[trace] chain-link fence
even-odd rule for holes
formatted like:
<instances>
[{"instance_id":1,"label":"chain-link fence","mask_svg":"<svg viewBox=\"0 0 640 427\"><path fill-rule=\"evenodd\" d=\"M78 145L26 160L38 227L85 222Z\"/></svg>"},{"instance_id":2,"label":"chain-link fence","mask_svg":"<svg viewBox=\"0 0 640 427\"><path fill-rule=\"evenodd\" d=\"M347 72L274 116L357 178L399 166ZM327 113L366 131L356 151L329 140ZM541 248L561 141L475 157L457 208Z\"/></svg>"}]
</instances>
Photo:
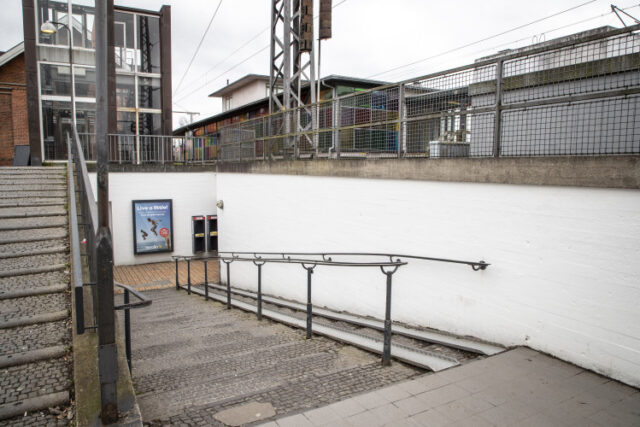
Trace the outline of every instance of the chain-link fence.
<instances>
[{"instance_id":1,"label":"chain-link fence","mask_svg":"<svg viewBox=\"0 0 640 427\"><path fill-rule=\"evenodd\" d=\"M639 25L620 29L604 28L480 59L472 64L294 109L225 126L220 131L218 161L232 161L274 158L353 157L484 157L640 154L640 44Z\"/></svg>"}]
</instances>

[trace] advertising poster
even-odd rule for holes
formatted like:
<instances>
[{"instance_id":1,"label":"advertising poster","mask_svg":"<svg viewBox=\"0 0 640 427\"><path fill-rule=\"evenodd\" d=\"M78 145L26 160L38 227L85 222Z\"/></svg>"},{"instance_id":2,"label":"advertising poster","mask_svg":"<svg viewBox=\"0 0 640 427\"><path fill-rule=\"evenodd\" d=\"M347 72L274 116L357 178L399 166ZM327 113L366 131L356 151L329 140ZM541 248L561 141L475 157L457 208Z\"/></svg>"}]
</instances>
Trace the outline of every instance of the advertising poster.
<instances>
[{"instance_id":1,"label":"advertising poster","mask_svg":"<svg viewBox=\"0 0 640 427\"><path fill-rule=\"evenodd\" d=\"M133 209L134 235L134 254L144 254L162 252L169 252L173 251L172 243L173 239L172 216L172 200L136 200L132 201Z\"/></svg>"}]
</instances>

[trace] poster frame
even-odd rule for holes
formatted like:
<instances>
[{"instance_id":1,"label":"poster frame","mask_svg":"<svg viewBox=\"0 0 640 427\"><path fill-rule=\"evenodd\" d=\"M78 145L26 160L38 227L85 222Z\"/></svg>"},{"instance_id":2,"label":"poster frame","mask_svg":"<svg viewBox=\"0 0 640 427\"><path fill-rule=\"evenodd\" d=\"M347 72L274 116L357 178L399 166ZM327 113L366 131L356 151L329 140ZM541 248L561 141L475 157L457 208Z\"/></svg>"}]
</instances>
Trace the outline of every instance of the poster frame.
<instances>
[{"instance_id":1,"label":"poster frame","mask_svg":"<svg viewBox=\"0 0 640 427\"><path fill-rule=\"evenodd\" d=\"M174 248L173 219L173 206L172 199L149 199L147 200L132 200L132 220L133 226L132 230L133 238L133 249L135 255L143 255L159 253L173 252ZM166 249L159 249L141 252L138 251L138 245L136 217L136 204L145 203L165 203L168 202L169 206L170 239L171 243L171 247Z\"/></svg>"}]
</instances>

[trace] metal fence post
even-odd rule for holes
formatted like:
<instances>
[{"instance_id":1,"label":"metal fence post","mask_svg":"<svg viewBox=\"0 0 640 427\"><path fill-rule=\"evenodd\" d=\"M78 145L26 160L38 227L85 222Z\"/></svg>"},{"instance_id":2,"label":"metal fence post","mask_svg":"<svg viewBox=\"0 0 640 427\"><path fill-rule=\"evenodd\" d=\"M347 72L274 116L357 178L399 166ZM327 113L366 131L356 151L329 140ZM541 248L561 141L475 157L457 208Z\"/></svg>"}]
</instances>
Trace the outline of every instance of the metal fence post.
<instances>
[{"instance_id":1,"label":"metal fence post","mask_svg":"<svg viewBox=\"0 0 640 427\"><path fill-rule=\"evenodd\" d=\"M178 263L179 261L177 257L175 260L175 280L176 290L179 290L179 268Z\"/></svg>"},{"instance_id":2,"label":"metal fence post","mask_svg":"<svg viewBox=\"0 0 640 427\"><path fill-rule=\"evenodd\" d=\"M258 281L257 304L257 318L260 322L262 319L262 285L261 276L262 278L261 270L262 266L266 263L264 261L260 262L260 261L256 262L255 258L253 262L258 268ZM261 257L256 257L259 259Z\"/></svg>"},{"instance_id":3,"label":"metal fence post","mask_svg":"<svg viewBox=\"0 0 640 427\"><path fill-rule=\"evenodd\" d=\"M207 264L207 260L204 260L204 283L205 297L205 301L208 301L209 297L208 290L208 279Z\"/></svg>"},{"instance_id":4,"label":"metal fence post","mask_svg":"<svg viewBox=\"0 0 640 427\"><path fill-rule=\"evenodd\" d=\"M501 122L502 100L502 87L503 65L503 60L498 60L496 63L496 82L495 107L494 135L493 156L496 157L500 157L501 143Z\"/></svg>"},{"instance_id":5,"label":"metal fence post","mask_svg":"<svg viewBox=\"0 0 640 427\"><path fill-rule=\"evenodd\" d=\"M131 336L130 315L130 311L127 307L124 311L125 333L125 345L126 357L129 369L130 375L132 371L131 352ZM124 291L124 304L125 306L129 304L129 292L126 288Z\"/></svg>"},{"instance_id":6,"label":"metal fence post","mask_svg":"<svg viewBox=\"0 0 640 427\"><path fill-rule=\"evenodd\" d=\"M404 83L399 84L398 105L398 130L397 153L397 157L401 158L406 150L406 140L405 117L405 87Z\"/></svg>"},{"instance_id":7,"label":"metal fence post","mask_svg":"<svg viewBox=\"0 0 640 427\"><path fill-rule=\"evenodd\" d=\"M230 273L230 265L232 261L233 263L233 259L227 262L227 260L223 259L222 261L226 264L227 282L227 304L226 302L227 309L231 309L231 287L230 282L231 284Z\"/></svg>"},{"instance_id":8,"label":"metal fence post","mask_svg":"<svg viewBox=\"0 0 640 427\"><path fill-rule=\"evenodd\" d=\"M307 267L303 262L302 266L307 272L307 301L306 335L306 339L312 339L312 276L314 269L317 265L312 265L311 267Z\"/></svg>"},{"instance_id":9,"label":"metal fence post","mask_svg":"<svg viewBox=\"0 0 640 427\"><path fill-rule=\"evenodd\" d=\"M389 366L391 363L391 336L392 332L391 313L392 289L392 275L399 269L397 264L394 269L389 271L385 271L384 267L380 267L381 271L386 275L386 298L385 311L384 334L383 345L382 366Z\"/></svg>"},{"instance_id":10,"label":"metal fence post","mask_svg":"<svg viewBox=\"0 0 640 427\"><path fill-rule=\"evenodd\" d=\"M188 295L192 294L191 293L191 283L190 264L190 259L187 259L187 268L188 278L187 276L188 282Z\"/></svg>"}]
</instances>

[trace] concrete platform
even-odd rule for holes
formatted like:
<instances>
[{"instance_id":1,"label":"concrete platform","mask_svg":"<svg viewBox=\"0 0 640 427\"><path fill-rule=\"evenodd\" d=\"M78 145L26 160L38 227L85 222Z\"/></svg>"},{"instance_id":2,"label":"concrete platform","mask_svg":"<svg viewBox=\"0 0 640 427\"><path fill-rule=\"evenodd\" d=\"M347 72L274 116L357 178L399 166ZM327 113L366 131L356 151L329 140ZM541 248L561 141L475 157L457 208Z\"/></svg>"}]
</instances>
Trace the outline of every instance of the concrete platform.
<instances>
[{"instance_id":1,"label":"concrete platform","mask_svg":"<svg viewBox=\"0 0 640 427\"><path fill-rule=\"evenodd\" d=\"M261 425L265 427L313 426L441 426L640 426L640 391L636 389L527 348L518 348L504 353L434 374L429 374L312 410L280 418Z\"/></svg>"}]
</instances>

